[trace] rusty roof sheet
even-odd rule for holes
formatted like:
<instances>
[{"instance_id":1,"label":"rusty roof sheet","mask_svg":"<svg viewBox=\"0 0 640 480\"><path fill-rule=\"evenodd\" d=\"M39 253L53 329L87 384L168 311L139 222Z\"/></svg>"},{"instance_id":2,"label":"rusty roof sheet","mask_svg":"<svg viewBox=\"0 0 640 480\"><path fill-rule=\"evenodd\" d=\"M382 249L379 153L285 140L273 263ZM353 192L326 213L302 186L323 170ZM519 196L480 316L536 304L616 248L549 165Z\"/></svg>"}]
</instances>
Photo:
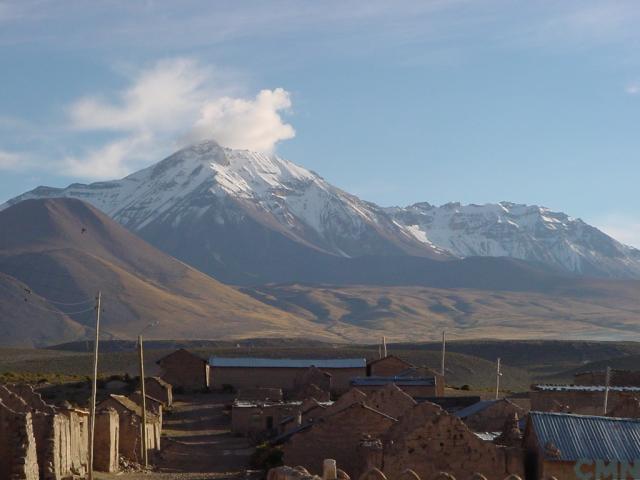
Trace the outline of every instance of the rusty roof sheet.
<instances>
[{"instance_id":1,"label":"rusty roof sheet","mask_svg":"<svg viewBox=\"0 0 640 480\"><path fill-rule=\"evenodd\" d=\"M629 419L556 413L536 412L530 412L528 429L532 428L538 442L539 447L548 460L569 461L575 461L579 459L631 461L640 458L640 419ZM560 451L558 457L549 454L544 447L548 445L552 445Z\"/></svg>"}]
</instances>

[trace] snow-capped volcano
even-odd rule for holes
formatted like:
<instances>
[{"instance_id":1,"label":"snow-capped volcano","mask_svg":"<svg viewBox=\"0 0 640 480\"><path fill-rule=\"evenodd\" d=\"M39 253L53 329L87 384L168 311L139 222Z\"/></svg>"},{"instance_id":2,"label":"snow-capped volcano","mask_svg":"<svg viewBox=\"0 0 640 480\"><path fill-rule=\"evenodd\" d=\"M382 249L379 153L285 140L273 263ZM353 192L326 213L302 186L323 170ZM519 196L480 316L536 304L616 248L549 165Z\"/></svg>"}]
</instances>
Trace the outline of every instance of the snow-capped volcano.
<instances>
[{"instance_id":1,"label":"snow-capped volcano","mask_svg":"<svg viewBox=\"0 0 640 480\"><path fill-rule=\"evenodd\" d=\"M308 273L327 269L328 258L411 256L442 260L475 256L505 256L541 263L566 272L618 277L640 277L640 251L625 246L583 222L543 208L505 203L483 206L451 204L435 207L425 203L403 208L384 208L362 200L330 184L317 174L277 156L224 148L211 141L182 149L159 163L119 180L89 184L73 184L64 189L39 187L10 201L1 208L29 198L72 197L87 201L162 250L224 281L242 283L286 282L314 278Z\"/></svg>"},{"instance_id":2,"label":"snow-capped volcano","mask_svg":"<svg viewBox=\"0 0 640 480\"><path fill-rule=\"evenodd\" d=\"M462 205L458 203L449 203L438 207L423 202L404 208L391 208L386 210L397 222L405 226L418 239L438 247L462 258L477 256L510 257L546 264L562 271L591 275L630 278L640 278L640 250L624 245L592 226L579 219L572 218L561 212L555 212L543 207L503 202L497 204L475 205Z\"/></svg>"}]
</instances>

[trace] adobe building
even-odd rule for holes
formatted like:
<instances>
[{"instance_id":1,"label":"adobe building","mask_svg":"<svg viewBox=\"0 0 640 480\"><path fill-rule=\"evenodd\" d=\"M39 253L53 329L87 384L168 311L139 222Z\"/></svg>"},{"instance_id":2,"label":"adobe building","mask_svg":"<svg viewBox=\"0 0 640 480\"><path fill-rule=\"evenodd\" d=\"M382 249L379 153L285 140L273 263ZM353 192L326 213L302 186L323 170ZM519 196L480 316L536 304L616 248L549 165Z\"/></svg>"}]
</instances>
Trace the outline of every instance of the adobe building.
<instances>
[{"instance_id":1,"label":"adobe building","mask_svg":"<svg viewBox=\"0 0 640 480\"><path fill-rule=\"evenodd\" d=\"M172 385L165 381L159 377L145 377L145 393L150 396L162 401L165 407L171 407L173 402L173 398Z\"/></svg>"},{"instance_id":2,"label":"adobe building","mask_svg":"<svg viewBox=\"0 0 640 480\"><path fill-rule=\"evenodd\" d=\"M112 394L96 407L100 410L113 409L118 413L119 419L119 450L121 455L130 460L139 463L142 461L142 444L141 440L142 410L139 405L125 396ZM160 450L161 426L159 418L151 412L147 412L147 423L145 431L146 435L147 447L149 454Z\"/></svg>"},{"instance_id":3,"label":"adobe building","mask_svg":"<svg viewBox=\"0 0 640 480\"><path fill-rule=\"evenodd\" d=\"M365 404L373 408L394 418L398 419L405 413L413 408L417 403L412 397L394 384L390 384L369 394L365 400Z\"/></svg>"},{"instance_id":4,"label":"adobe building","mask_svg":"<svg viewBox=\"0 0 640 480\"><path fill-rule=\"evenodd\" d=\"M438 385L436 377L402 377L398 376L384 377L360 377L352 379L351 386L360 390L367 395L389 385L395 385L412 397L436 397L441 396L443 389Z\"/></svg>"},{"instance_id":5,"label":"adobe building","mask_svg":"<svg viewBox=\"0 0 640 480\"><path fill-rule=\"evenodd\" d=\"M280 388L285 392L294 392L299 382L301 375L312 367L330 375L332 393L340 394L348 390L352 378L366 375L366 359L283 359L261 358L237 358L211 357L209 363L211 370L211 384L213 389L221 389L229 385L237 390L255 388Z\"/></svg>"},{"instance_id":6,"label":"adobe building","mask_svg":"<svg viewBox=\"0 0 640 480\"><path fill-rule=\"evenodd\" d=\"M622 370L612 369L610 372L609 385L623 387L627 386L634 387L640 387L640 371ZM606 385L606 371L588 371L575 374L574 377L574 385L591 386L601 386Z\"/></svg>"},{"instance_id":7,"label":"adobe building","mask_svg":"<svg viewBox=\"0 0 640 480\"><path fill-rule=\"evenodd\" d=\"M474 432L497 432L502 431L506 421L515 414L518 418L522 418L526 413L524 409L506 398L495 400L484 400L456 412L455 415L459 418Z\"/></svg>"},{"instance_id":8,"label":"adobe building","mask_svg":"<svg viewBox=\"0 0 640 480\"><path fill-rule=\"evenodd\" d=\"M279 425L279 433L284 434L304 425L312 423L317 419L324 415L327 409L333 405L333 402L321 402L312 397L303 401L301 405L293 414L282 419Z\"/></svg>"},{"instance_id":9,"label":"adobe building","mask_svg":"<svg viewBox=\"0 0 640 480\"><path fill-rule=\"evenodd\" d=\"M554 385L533 385L530 394L531 410L546 412L560 412L590 415L603 415L605 392L605 386ZM618 403L630 397L640 396L640 387L609 387L607 406L609 412L617 407Z\"/></svg>"},{"instance_id":10,"label":"adobe building","mask_svg":"<svg viewBox=\"0 0 640 480\"><path fill-rule=\"evenodd\" d=\"M273 436L279 433L280 424L286 417L296 416L303 402L266 402L244 401L236 400L232 406L231 423L231 427L232 433L239 435L247 436L256 440L263 439Z\"/></svg>"},{"instance_id":11,"label":"adobe building","mask_svg":"<svg viewBox=\"0 0 640 480\"><path fill-rule=\"evenodd\" d=\"M363 462L356 454L363 439L379 439L397 420L364 404L356 403L331 415L325 416L291 434L283 440L284 463L291 465L300 465L311 471L322 471L323 460L328 458L336 460L338 465L352 478L357 478L365 471L361 471Z\"/></svg>"},{"instance_id":12,"label":"adobe building","mask_svg":"<svg viewBox=\"0 0 640 480\"><path fill-rule=\"evenodd\" d=\"M367 364L367 376L382 377L396 376L410 368L414 368L414 365L394 355L388 355L385 357L370 361Z\"/></svg>"},{"instance_id":13,"label":"adobe building","mask_svg":"<svg viewBox=\"0 0 640 480\"><path fill-rule=\"evenodd\" d=\"M210 385L210 371L208 363L200 357L184 349L180 349L162 358L156 362L160 366L161 372L160 378L174 388L179 388L184 391L189 392L193 392L202 391L208 389Z\"/></svg>"},{"instance_id":14,"label":"adobe building","mask_svg":"<svg viewBox=\"0 0 640 480\"><path fill-rule=\"evenodd\" d=\"M96 412L96 424L94 442L94 470L111 473L115 473L119 471L119 415L114 409L106 409Z\"/></svg>"},{"instance_id":15,"label":"adobe building","mask_svg":"<svg viewBox=\"0 0 640 480\"><path fill-rule=\"evenodd\" d=\"M145 395L146 399L145 403L147 411L150 412L159 417L160 424L162 427L163 415L163 408L164 402L149 395ZM140 391L135 391L127 397L137 404L142 409L142 395Z\"/></svg>"},{"instance_id":16,"label":"adobe building","mask_svg":"<svg viewBox=\"0 0 640 480\"><path fill-rule=\"evenodd\" d=\"M523 451L519 448L501 446L481 439L475 434L457 417L449 414L436 405L426 402L416 406L404 414L396 424L392 426L384 437L384 450L383 469L388 478L400 478L407 469L411 469L422 479L442 478L436 476L441 472L447 472L459 479L476 478L473 474L480 473L490 480L502 480L510 474L523 475Z\"/></svg>"},{"instance_id":17,"label":"adobe building","mask_svg":"<svg viewBox=\"0 0 640 480\"><path fill-rule=\"evenodd\" d=\"M640 478L640 441L640 421L635 419L627 419L542 412L530 412L524 436L524 441L527 479L543 480L553 477L564 480L592 478L620 478L625 479Z\"/></svg>"}]
</instances>

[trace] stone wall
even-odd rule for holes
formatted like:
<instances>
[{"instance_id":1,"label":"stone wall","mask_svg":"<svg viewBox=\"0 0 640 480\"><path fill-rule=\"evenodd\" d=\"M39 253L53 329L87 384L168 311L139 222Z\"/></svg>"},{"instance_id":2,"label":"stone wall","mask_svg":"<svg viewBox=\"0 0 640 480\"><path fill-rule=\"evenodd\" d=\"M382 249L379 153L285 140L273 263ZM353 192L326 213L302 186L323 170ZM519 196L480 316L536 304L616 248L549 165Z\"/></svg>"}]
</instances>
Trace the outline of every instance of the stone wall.
<instances>
[{"instance_id":1,"label":"stone wall","mask_svg":"<svg viewBox=\"0 0 640 480\"><path fill-rule=\"evenodd\" d=\"M94 469L98 471L113 473L119 471L119 414L112 408L96 412L96 424L94 442Z\"/></svg>"},{"instance_id":2,"label":"stone wall","mask_svg":"<svg viewBox=\"0 0 640 480\"><path fill-rule=\"evenodd\" d=\"M464 423L473 431L478 432L493 432L502 431L506 420L516 414L521 419L526 413L524 409L512 402L506 399L502 399L493 403L484 409L463 419Z\"/></svg>"},{"instance_id":3,"label":"stone wall","mask_svg":"<svg viewBox=\"0 0 640 480\"><path fill-rule=\"evenodd\" d=\"M391 477L398 477L407 469L413 470L422 478L433 478L440 472L447 472L459 478L470 478L476 472L482 473L488 480L501 480L509 474L523 475L523 451L518 448L502 447L482 440L472 433L460 419L447 413L435 405L426 402L418 405L404 415L397 424L392 427L384 438L384 473Z\"/></svg>"},{"instance_id":4,"label":"stone wall","mask_svg":"<svg viewBox=\"0 0 640 480\"><path fill-rule=\"evenodd\" d=\"M397 419L401 417L405 412L413 408L417 403L412 397L393 384L391 384L368 395L365 401L367 405L388 415Z\"/></svg>"},{"instance_id":5,"label":"stone wall","mask_svg":"<svg viewBox=\"0 0 640 480\"><path fill-rule=\"evenodd\" d=\"M602 415L604 403L604 391L555 391L551 390L541 391L530 391L531 410L535 411L552 412L564 412L588 415ZM615 410L618 404L635 395L623 392L610 391L608 398L608 411Z\"/></svg>"},{"instance_id":6,"label":"stone wall","mask_svg":"<svg viewBox=\"0 0 640 480\"><path fill-rule=\"evenodd\" d=\"M0 400L0 478L10 480L38 480L39 476L36 449L31 416L30 412L20 413L11 410Z\"/></svg>"},{"instance_id":7,"label":"stone wall","mask_svg":"<svg viewBox=\"0 0 640 480\"><path fill-rule=\"evenodd\" d=\"M394 424L396 420L360 403L356 403L332 415L323 417L315 422L307 430L294 434L283 446L285 464L301 465L308 469L317 471L322 469L322 463L325 458L337 459L339 466L355 479L362 473L360 460L354 454L358 449L363 439L373 439L378 438L383 434Z\"/></svg>"}]
</instances>

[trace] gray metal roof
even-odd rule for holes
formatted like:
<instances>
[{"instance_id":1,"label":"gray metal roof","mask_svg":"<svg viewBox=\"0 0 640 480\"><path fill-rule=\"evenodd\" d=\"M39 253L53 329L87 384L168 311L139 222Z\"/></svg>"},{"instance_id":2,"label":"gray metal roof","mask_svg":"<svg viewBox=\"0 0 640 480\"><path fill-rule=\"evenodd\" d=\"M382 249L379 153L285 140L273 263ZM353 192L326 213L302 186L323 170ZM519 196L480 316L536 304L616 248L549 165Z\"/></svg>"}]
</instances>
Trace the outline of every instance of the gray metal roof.
<instances>
[{"instance_id":1,"label":"gray metal roof","mask_svg":"<svg viewBox=\"0 0 640 480\"><path fill-rule=\"evenodd\" d=\"M532 389L540 391L571 391L594 392L604 392L606 387L604 386L561 385L549 385L543 384L541 385L534 385ZM610 386L608 391L625 392L640 392L640 387L620 386Z\"/></svg>"},{"instance_id":2,"label":"gray metal roof","mask_svg":"<svg viewBox=\"0 0 640 480\"><path fill-rule=\"evenodd\" d=\"M351 379L351 385L356 386L383 386L391 384L394 384L398 386L435 386L435 379L432 377L426 377L416 378L392 376L393 377L377 377L373 376L371 377L359 377Z\"/></svg>"},{"instance_id":3,"label":"gray metal roof","mask_svg":"<svg viewBox=\"0 0 640 480\"><path fill-rule=\"evenodd\" d=\"M484 410L498 401L499 400L483 400L455 412L455 415L460 418L466 418L476 413L480 412Z\"/></svg>"},{"instance_id":4,"label":"gray metal roof","mask_svg":"<svg viewBox=\"0 0 640 480\"><path fill-rule=\"evenodd\" d=\"M560 452L559 458L546 457L550 460L569 461L575 461L579 459L602 460L634 461L640 457L640 419L625 419L608 417L588 416L558 413L531 412L529 418L529 428L533 428L534 433L543 452L549 443L553 444Z\"/></svg>"},{"instance_id":5,"label":"gray metal roof","mask_svg":"<svg viewBox=\"0 0 640 480\"><path fill-rule=\"evenodd\" d=\"M210 357L209 362L210 366L215 367L238 367L261 368L308 368L314 366L318 368L329 369L352 368L366 368L366 359L362 358L338 359L286 359L264 358L251 358L245 357L241 358L221 357Z\"/></svg>"}]
</instances>

